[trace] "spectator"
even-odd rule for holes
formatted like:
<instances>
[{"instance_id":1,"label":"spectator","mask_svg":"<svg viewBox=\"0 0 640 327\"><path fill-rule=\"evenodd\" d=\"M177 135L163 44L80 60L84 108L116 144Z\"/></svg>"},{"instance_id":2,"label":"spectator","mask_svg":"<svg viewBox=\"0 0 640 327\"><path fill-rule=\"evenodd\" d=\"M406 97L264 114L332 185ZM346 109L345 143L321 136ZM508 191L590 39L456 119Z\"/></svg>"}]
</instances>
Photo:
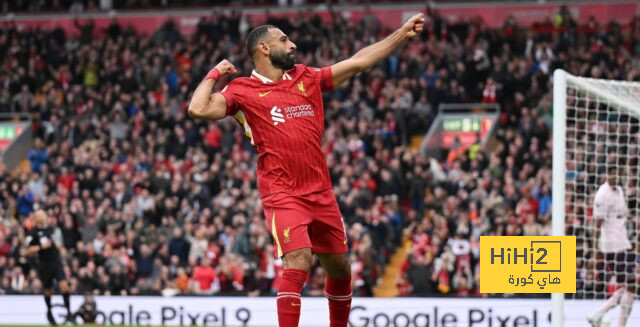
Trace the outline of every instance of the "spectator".
<instances>
[{"instance_id":1,"label":"spectator","mask_svg":"<svg viewBox=\"0 0 640 327\"><path fill-rule=\"evenodd\" d=\"M144 244L140 248L140 252L137 256L135 262L136 262L137 274L138 278L150 277L153 271L153 263L155 255L152 251L148 245Z\"/></svg>"},{"instance_id":2,"label":"spectator","mask_svg":"<svg viewBox=\"0 0 640 327\"><path fill-rule=\"evenodd\" d=\"M175 227L173 230L173 237L169 243L169 254L173 256L173 255L177 256L180 261L182 265L186 264L188 261L190 246L189 242L186 240L180 227Z\"/></svg>"},{"instance_id":3,"label":"spectator","mask_svg":"<svg viewBox=\"0 0 640 327\"><path fill-rule=\"evenodd\" d=\"M129 282L127 277L125 273L122 269L121 265L115 264L109 274L110 281L109 286L110 293L114 295L126 295L129 287Z\"/></svg>"},{"instance_id":4,"label":"spectator","mask_svg":"<svg viewBox=\"0 0 640 327\"><path fill-rule=\"evenodd\" d=\"M12 111L15 112L30 113L35 106L35 98L33 94L29 91L29 85L25 84L21 86L21 92L13 96L12 103Z\"/></svg>"},{"instance_id":5,"label":"spectator","mask_svg":"<svg viewBox=\"0 0 640 327\"><path fill-rule=\"evenodd\" d=\"M200 264L194 268L193 276L193 280L194 284L193 287L196 294L210 295L215 293L219 291L220 287L219 282L216 277L216 271L210 266L211 262L209 258L203 257Z\"/></svg>"},{"instance_id":6,"label":"spectator","mask_svg":"<svg viewBox=\"0 0 640 327\"><path fill-rule=\"evenodd\" d=\"M195 233L195 237L189 236L189 245L190 243L189 252L189 261L188 259L190 265L194 265L198 260L205 256L205 253L208 247L208 241L205 237L206 230L205 232L205 226L201 226Z\"/></svg>"},{"instance_id":7,"label":"spectator","mask_svg":"<svg viewBox=\"0 0 640 327\"><path fill-rule=\"evenodd\" d=\"M20 293L28 286L25 282L25 277L23 273L23 271L21 267L15 267L11 275L11 289L13 292Z\"/></svg>"},{"instance_id":8,"label":"spectator","mask_svg":"<svg viewBox=\"0 0 640 327\"><path fill-rule=\"evenodd\" d=\"M17 200L16 198L18 208L18 212L21 216L25 217L29 215L33 209L34 199L33 193L29 189L28 185L23 185L21 188Z\"/></svg>"},{"instance_id":9,"label":"spectator","mask_svg":"<svg viewBox=\"0 0 640 327\"><path fill-rule=\"evenodd\" d=\"M407 274L407 280L410 281L410 285L411 289L410 294L415 295L423 295L436 293L436 283L435 285L436 276L433 263L433 254L430 250L422 254L418 252L412 254L408 261L408 267L405 268L405 274Z\"/></svg>"},{"instance_id":10,"label":"spectator","mask_svg":"<svg viewBox=\"0 0 640 327\"><path fill-rule=\"evenodd\" d=\"M34 172L40 172L42 166L48 158L48 152L44 149L44 145L41 139L37 138L34 142L34 147L28 152L27 156L31 163L31 170Z\"/></svg>"},{"instance_id":11,"label":"spectator","mask_svg":"<svg viewBox=\"0 0 640 327\"><path fill-rule=\"evenodd\" d=\"M175 280L176 287L178 288L181 293L185 294L189 292L189 277L188 277L184 268L180 268L177 270L177 274Z\"/></svg>"}]
</instances>

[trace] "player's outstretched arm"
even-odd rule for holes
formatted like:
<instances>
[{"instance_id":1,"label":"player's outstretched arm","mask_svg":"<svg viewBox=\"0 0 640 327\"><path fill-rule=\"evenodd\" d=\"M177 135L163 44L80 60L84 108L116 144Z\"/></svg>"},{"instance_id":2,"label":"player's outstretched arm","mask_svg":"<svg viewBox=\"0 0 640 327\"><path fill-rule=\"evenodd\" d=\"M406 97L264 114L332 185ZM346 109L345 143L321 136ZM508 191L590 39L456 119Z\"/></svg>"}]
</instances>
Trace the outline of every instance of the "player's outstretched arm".
<instances>
[{"instance_id":1,"label":"player's outstretched arm","mask_svg":"<svg viewBox=\"0 0 640 327\"><path fill-rule=\"evenodd\" d=\"M227 105L224 96L218 93L210 94L216 81L221 77L228 74L235 74L237 71L233 65L226 59L219 63L209 72L205 78L199 85L194 92L188 109L188 113L190 117L198 119L213 120L218 120L224 118L226 114L226 109Z\"/></svg>"},{"instance_id":2,"label":"player's outstretched arm","mask_svg":"<svg viewBox=\"0 0 640 327\"><path fill-rule=\"evenodd\" d=\"M334 87L338 86L354 75L362 71L369 69L383 59L387 57L399 46L405 41L421 33L423 29L425 20L423 14L416 14L407 21L404 25L384 39L376 43L362 49L350 58L335 64L331 66Z\"/></svg>"}]
</instances>

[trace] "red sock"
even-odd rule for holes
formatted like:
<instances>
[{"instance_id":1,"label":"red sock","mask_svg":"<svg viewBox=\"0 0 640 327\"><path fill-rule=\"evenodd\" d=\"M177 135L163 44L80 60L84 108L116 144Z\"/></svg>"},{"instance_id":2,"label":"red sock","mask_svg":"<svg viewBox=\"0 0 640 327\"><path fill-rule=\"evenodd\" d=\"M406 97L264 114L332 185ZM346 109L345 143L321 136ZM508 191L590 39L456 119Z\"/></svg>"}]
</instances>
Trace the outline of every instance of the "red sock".
<instances>
[{"instance_id":1,"label":"red sock","mask_svg":"<svg viewBox=\"0 0 640 327\"><path fill-rule=\"evenodd\" d=\"M304 284L308 278L308 274L306 271L294 269L285 269L283 273L282 278L277 295L277 307L279 327L297 327L299 322L301 305L301 292Z\"/></svg>"},{"instance_id":2,"label":"red sock","mask_svg":"<svg viewBox=\"0 0 640 327\"><path fill-rule=\"evenodd\" d=\"M329 301L330 321L330 327L347 327L352 298L351 277L350 275L346 277L338 278L327 277L326 279L325 294Z\"/></svg>"}]
</instances>

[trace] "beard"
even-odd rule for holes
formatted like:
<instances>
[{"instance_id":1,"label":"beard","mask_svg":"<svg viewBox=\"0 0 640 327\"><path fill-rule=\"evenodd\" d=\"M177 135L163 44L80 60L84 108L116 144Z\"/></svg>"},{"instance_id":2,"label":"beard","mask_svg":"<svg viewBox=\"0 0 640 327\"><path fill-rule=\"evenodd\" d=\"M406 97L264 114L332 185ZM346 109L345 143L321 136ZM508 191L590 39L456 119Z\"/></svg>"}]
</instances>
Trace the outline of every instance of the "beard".
<instances>
[{"instance_id":1,"label":"beard","mask_svg":"<svg viewBox=\"0 0 640 327\"><path fill-rule=\"evenodd\" d=\"M279 50L271 52L270 57L269 56L271 62L274 67L284 70L288 70L293 68L296 63L295 54L293 52L289 54L285 53L286 52Z\"/></svg>"}]
</instances>

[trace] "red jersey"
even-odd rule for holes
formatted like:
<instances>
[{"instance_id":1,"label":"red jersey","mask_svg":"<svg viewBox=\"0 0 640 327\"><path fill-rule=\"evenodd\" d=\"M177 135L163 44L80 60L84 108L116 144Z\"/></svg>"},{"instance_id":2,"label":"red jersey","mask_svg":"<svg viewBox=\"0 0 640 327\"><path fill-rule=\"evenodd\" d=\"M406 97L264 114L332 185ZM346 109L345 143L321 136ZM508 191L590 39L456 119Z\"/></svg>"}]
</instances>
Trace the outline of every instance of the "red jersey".
<instances>
[{"instance_id":1,"label":"red jersey","mask_svg":"<svg viewBox=\"0 0 640 327\"><path fill-rule=\"evenodd\" d=\"M299 64L283 74L282 80L274 82L254 71L250 77L242 77L234 79L221 92L227 103L227 115L234 117L243 128L244 132L258 152L258 188L262 199L272 194L283 193L294 195L303 195L332 188L326 162L321 149L321 144L324 131L324 112L321 92L333 90L331 67L313 68Z\"/></svg>"},{"instance_id":2,"label":"red jersey","mask_svg":"<svg viewBox=\"0 0 640 327\"><path fill-rule=\"evenodd\" d=\"M204 266L197 266L194 268L193 279L198 282L199 290L203 291L211 289L211 284L215 281L216 277L216 271L212 267L208 266L202 267Z\"/></svg>"}]
</instances>

